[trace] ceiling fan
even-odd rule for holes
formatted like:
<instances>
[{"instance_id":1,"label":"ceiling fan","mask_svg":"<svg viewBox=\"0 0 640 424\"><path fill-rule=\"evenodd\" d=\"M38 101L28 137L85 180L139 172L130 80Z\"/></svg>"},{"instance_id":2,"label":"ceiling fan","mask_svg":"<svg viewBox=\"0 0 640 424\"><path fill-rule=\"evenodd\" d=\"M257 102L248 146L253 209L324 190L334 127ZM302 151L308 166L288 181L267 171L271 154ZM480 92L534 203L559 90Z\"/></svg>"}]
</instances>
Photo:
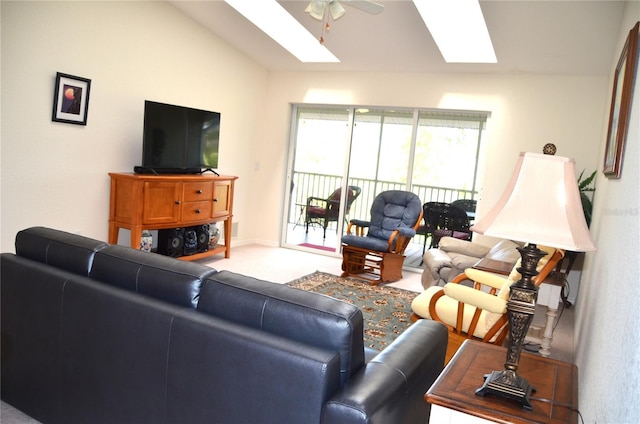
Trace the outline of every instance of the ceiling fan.
<instances>
[{"instance_id":1,"label":"ceiling fan","mask_svg":"<svg viewBox=\"0 0 640 424\"><path fill-rule=\"evenodd\" d=\"M344 4L371 14L379 14L384 10L384 6L369 0L311 0L311 1L305 10L313 18L319 20L323 20L327 11L333 20L336 20L343 16L346 11L342 5Z\"/></svg>"}]
</instances>

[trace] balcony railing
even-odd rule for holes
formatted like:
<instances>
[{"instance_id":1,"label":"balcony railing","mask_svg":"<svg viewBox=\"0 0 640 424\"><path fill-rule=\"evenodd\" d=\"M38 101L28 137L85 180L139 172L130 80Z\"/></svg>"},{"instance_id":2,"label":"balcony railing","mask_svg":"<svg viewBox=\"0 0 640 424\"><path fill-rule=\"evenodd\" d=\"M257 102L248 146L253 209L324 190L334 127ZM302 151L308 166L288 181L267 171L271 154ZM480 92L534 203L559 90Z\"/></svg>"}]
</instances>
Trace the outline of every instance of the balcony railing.
<instances>
[{"instance_id":1,"label":"balcony railing","mask_svg":"<svg viewBox=\"0 0 640 424\"><path fill-rule=\"evenodd\" d=\"M306 205L308 197L328 198L331 193L342 184L342 177L333 175L294 172L291 188L291 199L288 217L288 223L294 223L300 212L301 206ZM406 184L377 180L350 178L348 184L360 187L362 191L359 197L354 201L348 217L366 220L370 218L370 209L375 196L385 190L406 190ZM412 184L409 190L418 196L423 204L427 202L434 201L450 203L455 200L467 198L472 199L477 196L476 192L470 190Z\"/></svg>"}]
</instances>

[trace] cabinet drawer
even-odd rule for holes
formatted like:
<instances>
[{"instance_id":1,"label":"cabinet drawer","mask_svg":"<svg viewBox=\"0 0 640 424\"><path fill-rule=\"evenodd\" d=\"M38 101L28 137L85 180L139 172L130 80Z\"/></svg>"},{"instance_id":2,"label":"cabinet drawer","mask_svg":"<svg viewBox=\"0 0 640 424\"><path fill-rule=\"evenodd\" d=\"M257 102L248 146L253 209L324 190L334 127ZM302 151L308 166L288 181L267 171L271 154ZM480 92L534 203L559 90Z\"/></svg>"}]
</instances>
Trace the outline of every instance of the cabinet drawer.
<instances>
[{"instance_id":1,"label":"cabinet drawer","mask_svg":"<svg viewBox=\"0 0 640 424\"><path fill-rule=\"evenodd\" d=\"M207 200L212 199L213 191L213 182L184 182L183 185L183 202L189 202Z\"/></svg>"},{"instance_id":2,"label":"cabinet drawer","mask_svg":"<svg viewBox=\"0 0 640 424\"><path fill-rule=\"evenodd\" d=\"M206 201L192 202L186 202L182 204L182 222L198 221L202 220L207 219L211 216L212 206L211 200L204 200Z\"/></svg>"}]
</instances>

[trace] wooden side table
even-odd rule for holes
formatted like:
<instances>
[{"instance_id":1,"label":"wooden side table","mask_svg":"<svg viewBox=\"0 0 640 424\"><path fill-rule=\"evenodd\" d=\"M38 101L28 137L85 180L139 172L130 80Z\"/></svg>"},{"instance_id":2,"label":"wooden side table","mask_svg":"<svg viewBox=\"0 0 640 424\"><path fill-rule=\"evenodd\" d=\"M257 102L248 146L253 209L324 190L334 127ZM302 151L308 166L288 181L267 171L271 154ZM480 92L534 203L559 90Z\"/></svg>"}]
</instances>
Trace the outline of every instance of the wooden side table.
<instances>
[{"instance_id":1,"label":"wooden side table","mask_svg":"<svg viewBox=\"0 0 640 424\"><path fill-rule=\"evenodd\" d=\"M530 398L533 407L531 411L524 409L519 402L496 396L479 396L474 393L484 382L484 375L496 370L502 370L506 357L506 348L467 339L435 382L425 395L425 400L431 404L430 423L512 423L521 424L544 423L578 423L578 371L576 365L526 353L522 353L517 374L526 379L536 390Z\"/></svg>"},{"instance_id":2,"label":"wooden side table","mask_svg":"<svg viewBox=\"0 0 640 424\"><path fill-rule=\"evenodd\" d=\"M511 272L514 266L515 266L515 262L508 262L489 259L483 258L474 264L472 268L492 273L508 276Z\"/></svg>"}]
</instances>

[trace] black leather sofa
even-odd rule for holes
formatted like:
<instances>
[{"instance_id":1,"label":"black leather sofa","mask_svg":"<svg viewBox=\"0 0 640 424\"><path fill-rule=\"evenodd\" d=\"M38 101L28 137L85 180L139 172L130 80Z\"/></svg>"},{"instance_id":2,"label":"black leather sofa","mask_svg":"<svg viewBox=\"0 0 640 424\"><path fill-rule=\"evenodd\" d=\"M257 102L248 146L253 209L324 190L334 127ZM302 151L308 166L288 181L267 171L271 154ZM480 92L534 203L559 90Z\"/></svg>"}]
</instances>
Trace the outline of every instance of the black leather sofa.
<instances>
[{"instance_id":1,"label":"black leather sofa","mask_svg":"<svg viewBox=\"0 0 640 424\"><path fill-rule=\"evenodd\" d=\"M443 325L424 319L414 324L383 351L366 361L362 338L362 313L358 308L331 298L228 272L99 241L43 227L23 229L16 237L16 253L1 254L1 399L42 423L217 423L298 423L427 423L430 408L422 397L443 368L448 333Z\"/></svg>"}]
</instances>

